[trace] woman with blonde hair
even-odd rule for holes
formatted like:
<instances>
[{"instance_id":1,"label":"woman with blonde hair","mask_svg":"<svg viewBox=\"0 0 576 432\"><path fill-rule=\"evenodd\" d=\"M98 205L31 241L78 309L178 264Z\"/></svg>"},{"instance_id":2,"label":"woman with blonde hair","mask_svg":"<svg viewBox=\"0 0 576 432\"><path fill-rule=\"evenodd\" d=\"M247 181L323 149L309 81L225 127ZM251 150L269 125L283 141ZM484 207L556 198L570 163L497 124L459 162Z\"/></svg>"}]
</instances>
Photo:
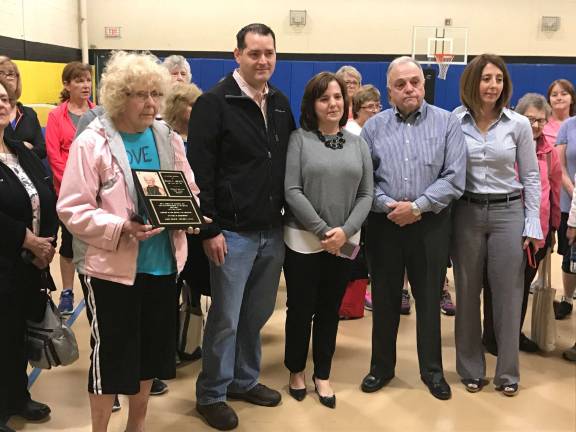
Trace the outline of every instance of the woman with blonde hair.
<instances>
[{"instance_id":1,"label":"woman with blonde hair","mask_svg":"<svg viewBox=\"0 0 576 432\"><path fill-rule=\"evenodd\" d=\"M186 144L188 133L188 125L192 108L196 100L203 92L194 84L189 84L178 84L174 85L167 95L163 112L162 117L183 139Z\"/></svg>"},{"instance_id":2,"label":"woman with blonde hair","mask_svg":"<svg viewBox=\"0 0 576 432\"><path fill-rule=\"evenodd\" d=\"M102 76L100 97L106 114L96 118L76 140L71 150L57 205L59 216L74 237L75 249L80 252L74 258L84 291L91 328L91 363L88 382L93 432L106 432L115 394L128 395L130 399L127 431L143 431L152 378L170 379L175 377L176 325L177 290L176 275L183 269L187 253L185 231L154 228L145 219L145 214L136 194L132 169L183 171L192 192L197 196L199 192L185 155L182 139L165 124L154 119L161 107L170 81L168 73L152 55L117 52L110 59ZM189 232L197 234L197 229Z\"/></svg>"},{"instance_id":3,"label":"woman with blonde hair","mask_svg":"<svg viewBox=\"0 0 576 432\"><path fill-rule=\"evenodd\" d=\"M348 100L349 109L348 114L348 119L354 118L352 108L352 101L355 94L360 88L362 85L362 76L360 72L354 67L350 65L345 65L340 67L336 74L345 84L346 88L346 96Z\"/></svg>"},{"instance_id":4,"label":"woman with blonde hair","mask_svg":"<svg viewBox=\"0 0 576 432\"><path fill-rule=\"evenodd\" d=\"M183 290L189 290L189 307L200 307L201 294L210 295L210 270L208 258L204 252L201 239L193 235L187 236L188 244L188 258L177 282L179 292ZM163 120L183 138L186 149L190 115L194 104L202 92L195 84L177 83L173 85L166 98L163 114ZM190 361L201 357L201 346L195 352L191 353L178 352L179 361Z\"/></svg>"}]
</instances>

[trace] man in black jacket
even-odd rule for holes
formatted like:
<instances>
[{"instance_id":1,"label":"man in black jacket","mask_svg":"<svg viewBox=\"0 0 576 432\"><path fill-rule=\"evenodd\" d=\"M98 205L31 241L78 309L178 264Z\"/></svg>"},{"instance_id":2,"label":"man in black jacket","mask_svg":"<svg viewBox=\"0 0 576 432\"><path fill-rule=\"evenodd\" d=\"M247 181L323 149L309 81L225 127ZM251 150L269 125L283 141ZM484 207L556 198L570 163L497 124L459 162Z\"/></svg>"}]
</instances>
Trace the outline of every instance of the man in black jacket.
<instances>
[{"instance_id":1,"label":"man in black jacket","mask_svg":"<svg viewBox=\"0 0 576 432\"><path fill-rule=\"evenodd\" d=\"M281 401L280 393L259 383L261 351L260 330L273 312L284 253L281 212L284 201L283 190L287 144L291 132L295 127L288 100L283 94L268 83L276 64L275 34L264 24L250 24L239 31L234 55L239 67L196 101L190 119L188 138L188 157L200 189L201 210L214 221L204 235L203 246L211 265L212 302L205 328L202 371L197 380L197 410L211 426L221 430L234 429L238 423L237 415L226 402L227 398L244 400L261 406L275 406Z\"/></svg>"}]
</instances>

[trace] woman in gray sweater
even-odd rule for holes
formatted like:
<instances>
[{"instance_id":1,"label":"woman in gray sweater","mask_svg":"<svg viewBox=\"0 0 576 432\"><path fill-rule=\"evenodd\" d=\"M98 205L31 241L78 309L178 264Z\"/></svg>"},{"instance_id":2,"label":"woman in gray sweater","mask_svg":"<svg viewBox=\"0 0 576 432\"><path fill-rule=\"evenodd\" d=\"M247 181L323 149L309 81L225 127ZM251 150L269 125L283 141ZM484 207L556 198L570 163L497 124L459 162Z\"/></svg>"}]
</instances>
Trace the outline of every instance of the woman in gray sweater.
<instances>
[{"instance_id":1,"label":"woman in gray sweater","mask_svg":"<svg viewBox=\"0 0 576 432\"><path fill-rule=\"evenodd\" d=\"M360 228L371 207L373 192L373 173L370 153L365 140L342 129L347 121L348 105L345 83L330 72L322 72L311 79L306 86L301 107L301 128L292 133L288 148L285 187L285 195L287 203L285 234L286 253L284 271L287 287L287 305L285 363L290 372L289 392L296 400L302 400L306 394L305 377L304 373L311 333L313 333L314 384L322 405L335 408L336 399L329 382L329 378L339 319L338 312L349 278L350 264L359 243Z\"/></svg>"}]
</instances>

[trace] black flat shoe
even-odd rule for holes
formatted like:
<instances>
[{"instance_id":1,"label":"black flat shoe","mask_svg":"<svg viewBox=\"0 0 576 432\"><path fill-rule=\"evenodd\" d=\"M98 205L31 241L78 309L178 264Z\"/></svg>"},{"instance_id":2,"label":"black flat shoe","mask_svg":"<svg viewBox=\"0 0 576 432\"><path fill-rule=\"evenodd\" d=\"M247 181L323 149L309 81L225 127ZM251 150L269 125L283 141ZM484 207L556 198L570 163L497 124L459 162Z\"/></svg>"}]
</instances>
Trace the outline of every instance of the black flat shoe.
<instances>
[{"instance_id":1,"label":"black flat shoe","mask_svg":"<svg viewBox=\"0 0 576 432\"><path fill-rule=\"evenodd\" d=\"M442 400L447 400L451 398L451 389L447 382L446 382L444 378L439 379L441 380L435 381L429 381L422 379L428 388L431 394L436 398Z\"/></svg>"},{"instance_id":2,"label":"black flat shoe","mask_svg":"<svg viewBox=\"0 0 576 432\"><path fill-rule=\"evenodd\" d=\"M377 377L369 373L363 380L361 384L361 389L363 392L370 393L374 392L382 388L390 382L393 377L382 377L384 378Z\"/></svg>"},{"instance_id":3,"label":"black flat shoe","mask_svg":"<svg viewBox=\"0 0 576 432\"><path fill-rule=\"evenodd\" d=\"M315 391L319 397L320 403L325 406L332 409L335 409L336 405L336 398L335 394L331 396L323 396L319 394L318 388L316 384L315 376L313 376L314 385L315 387Z\"/></svg>"}]
</instances>

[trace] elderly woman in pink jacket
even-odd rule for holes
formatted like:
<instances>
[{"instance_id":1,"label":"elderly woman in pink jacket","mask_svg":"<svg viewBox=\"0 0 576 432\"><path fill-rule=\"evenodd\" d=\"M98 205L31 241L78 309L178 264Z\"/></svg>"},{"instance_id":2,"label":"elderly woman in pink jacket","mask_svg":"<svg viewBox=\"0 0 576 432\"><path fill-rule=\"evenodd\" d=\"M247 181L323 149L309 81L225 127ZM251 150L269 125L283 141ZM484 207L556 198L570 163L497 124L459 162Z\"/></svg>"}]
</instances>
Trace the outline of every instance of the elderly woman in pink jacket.
<instances>
[{"instance_id":1,"label":"elderly woman in pink jacket","mask_svg":"<svg viewBox=\"0 0 576 432\"><path fill-rule=\"evenodd\" d=\"M176 277L186 262L187 246L185 230L168 231L138 222L134 215L145 216L139 204L131 169L181 170L196 197L199 191L184 152L183 141L166 124L155 120L170 80L168 72L151 55L117 52L111 57L102 76L100 97L105 113L94 120L72 145L62 183L57 208L60 218L74 237L74 262L81 279L91 325L91 363L88 380L93 432L106 431L115 394L129 395L131 404L126 431L143 431L150 386L153 378L168 379L175 377L176 323L177 292Z\"/></svg>"}]
</instances>

